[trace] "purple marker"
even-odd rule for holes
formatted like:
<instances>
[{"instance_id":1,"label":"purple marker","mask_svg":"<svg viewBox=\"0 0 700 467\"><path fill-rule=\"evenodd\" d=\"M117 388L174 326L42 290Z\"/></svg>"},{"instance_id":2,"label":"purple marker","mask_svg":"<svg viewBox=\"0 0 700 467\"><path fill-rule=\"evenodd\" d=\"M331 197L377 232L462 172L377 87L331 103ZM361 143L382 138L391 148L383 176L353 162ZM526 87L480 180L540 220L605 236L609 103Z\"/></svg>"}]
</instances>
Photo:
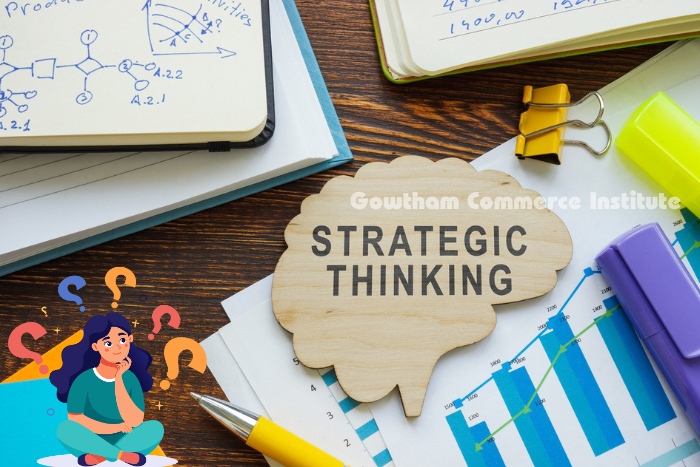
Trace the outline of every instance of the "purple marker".
<instances>
[{"instance_id":1,"label":"purple marker","mask_svg":"<svg viewBox=\"0 0 700 467\"><path fill-rule=\"evenodd\" d=\"M596 258L602 273L614 292L638 335L656 362L686 413L697 433L700 433L700 290L672 247L659 225L655 223L638 227L613 240Z\"/></svg>"}]
</instances>

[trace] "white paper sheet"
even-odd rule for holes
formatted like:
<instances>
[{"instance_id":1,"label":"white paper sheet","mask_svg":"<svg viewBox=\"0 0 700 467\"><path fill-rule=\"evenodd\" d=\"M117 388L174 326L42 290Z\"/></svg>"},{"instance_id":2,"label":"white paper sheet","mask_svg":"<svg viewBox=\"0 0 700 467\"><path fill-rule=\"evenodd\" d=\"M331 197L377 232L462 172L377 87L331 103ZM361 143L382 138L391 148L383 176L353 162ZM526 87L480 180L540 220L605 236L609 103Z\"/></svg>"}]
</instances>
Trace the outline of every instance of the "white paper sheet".
<instances>
[{"instance_id":1,"label":"white paper sheet","mask_svg":"<svg viewBox=\"0 0 700 467\"><path fill-rule=\"evenodd\" d=\"M473 162L479 170L496 169L512 174L524 187L538 191L545 197L554 197L552 209L564 220L574 241L573 261L559 274L559 282L553 291L538 299L497 307L498 323L493 333L481 342L450 352L438 361L429 386L422 415L415 419L405 419L397 393L370 405L392 455L399 466L426 465L526 465L635 466L642 465L669 466L683 460L685 466L700 465L700 448L694 431L662 377L636 370L624 375L618 367L625 352L637 352L636 360L656 368L645 353L639 354L639 341L626 335L615 343L609 327L613 317L600 318L612 305L612 293L597 270L593 257L612 239L639 224L658 221L673 242L676 232L692 229L700 239L700 231L691 215L683 221L682 211L667 209L602 209L596 205L601 198L648 196L659 195L662 189L614 148L598 159L579 147L566 147L561 166L515 159L512 140ZM696 41L680 47L605 88L606 113L604 118L616 135L633 108L655 92L663 89L695 118L700 120L700 43ZM551 329L561 322L571 328L571 334L581 340L564 344L569 354L578 353L575 374L568 379L549 368L554 364L545 351L547 324ZM506 388L510 384L517 388L533 385L521 407L539 411L536 419L509 407L518 398ZM700 260L687 256L684 262L697 275L700 271ZM647 405L642 401L644 393L656 395ZM572 197L580 198L579 210L570 205ZM571 379L581 382L584 388L579 394ZM675 249L681 255L686 252L676 242ZM649 415L656 409L663 414ZM476 453L477 442L483 449Z\"/></svg>"}]
</instances>

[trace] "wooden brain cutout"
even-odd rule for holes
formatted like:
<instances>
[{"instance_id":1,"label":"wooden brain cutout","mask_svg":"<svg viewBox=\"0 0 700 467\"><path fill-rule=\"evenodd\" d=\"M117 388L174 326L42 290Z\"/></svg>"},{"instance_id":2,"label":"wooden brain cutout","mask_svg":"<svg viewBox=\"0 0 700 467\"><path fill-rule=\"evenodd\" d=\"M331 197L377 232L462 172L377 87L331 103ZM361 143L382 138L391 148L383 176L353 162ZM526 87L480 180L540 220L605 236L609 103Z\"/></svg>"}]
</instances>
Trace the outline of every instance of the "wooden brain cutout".
<instances>
[{"instance_id":1,"label":"wooden brain cutout","mask_svg":"<svg viewBox=\"0 0 700 467\"><path fill-rule=\"evenodd\" d=\"M536 191L523 189L514 178L504 173L490 170L479 172L461 159L449 158L435 162L415 156L404 156L387 163L370 163L360 168L355 177L339 176L329 181L318 194L310 196L301 204L301 213L288 224L284 235L288 247L275 269L272 294L274 314L281 325L293 335L294 350L299 360L310 369L334 366L341 387L350 397L363 402L377 401L398 385L406 416L420 415L430 377L437 360L449 350L482 340L496 325L496 314L492 306L541 296L556 286L557 272L569 263L572 253L572 240L563 222L545 207L545 202Z\"/></svg>"}]
</instances>

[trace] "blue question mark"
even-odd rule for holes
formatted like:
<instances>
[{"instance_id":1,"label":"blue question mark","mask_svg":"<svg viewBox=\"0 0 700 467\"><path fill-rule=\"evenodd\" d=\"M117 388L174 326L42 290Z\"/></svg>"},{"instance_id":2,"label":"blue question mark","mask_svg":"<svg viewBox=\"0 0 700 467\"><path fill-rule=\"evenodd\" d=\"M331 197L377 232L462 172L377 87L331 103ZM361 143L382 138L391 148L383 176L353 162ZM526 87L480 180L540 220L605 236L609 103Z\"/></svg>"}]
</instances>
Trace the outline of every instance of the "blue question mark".
<instances>
[{"instance_id":1,"label":"blue question mark","mask_svg":"<svg viewBox=\"0 0 700 467\"><path fill-rule=\"evenodd\" d=\"M75 286L76 291L81 289L86 285L86 281L80 276L75 275L73 276L69 276L62 280L58 287L58 292L61 297L65 300L70 302L74 302L78 305L82 304L82 299L68 290L71 285ZM84 306L80 306L80 311L82 312L86 311Z\"/></svg>"}]
</instances>

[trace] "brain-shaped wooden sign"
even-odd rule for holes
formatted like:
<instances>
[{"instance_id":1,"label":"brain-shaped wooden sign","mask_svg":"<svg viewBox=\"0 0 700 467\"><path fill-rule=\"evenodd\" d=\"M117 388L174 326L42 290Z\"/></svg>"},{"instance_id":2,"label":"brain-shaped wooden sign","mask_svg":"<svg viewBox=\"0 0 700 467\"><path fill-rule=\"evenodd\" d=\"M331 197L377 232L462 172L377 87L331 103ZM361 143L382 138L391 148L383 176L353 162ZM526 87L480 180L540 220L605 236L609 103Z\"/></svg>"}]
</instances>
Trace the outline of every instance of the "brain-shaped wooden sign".
<instances>
[{"instance_id":1,"label":"brain-shaped wooden sign","mask_svg":"<svg viewBox=\"0 0 700 467\"><path fill-rule=\"evenodd\" d=\"M284 233L288 247L276 267L273 282L273 309L278 322L293 335L294 351L301 362L312 369L334 366L341 387L354 399L365 402L379 400L398 385L406 416L419 416L433 368L439 358L449 350L481 340L491 332L496 324L495 305L541 296L555 287L558 271L567 265L572 255L571 237L562 221L547 208L539 193L522 188L514 178L500 171L477 171L464 161L452 157L435 162L423 158L405 155L389 163L371 163L360 168L355 177L339 176L329 181L319 193L306 199Z\"/></svg>"}]
</instances>

